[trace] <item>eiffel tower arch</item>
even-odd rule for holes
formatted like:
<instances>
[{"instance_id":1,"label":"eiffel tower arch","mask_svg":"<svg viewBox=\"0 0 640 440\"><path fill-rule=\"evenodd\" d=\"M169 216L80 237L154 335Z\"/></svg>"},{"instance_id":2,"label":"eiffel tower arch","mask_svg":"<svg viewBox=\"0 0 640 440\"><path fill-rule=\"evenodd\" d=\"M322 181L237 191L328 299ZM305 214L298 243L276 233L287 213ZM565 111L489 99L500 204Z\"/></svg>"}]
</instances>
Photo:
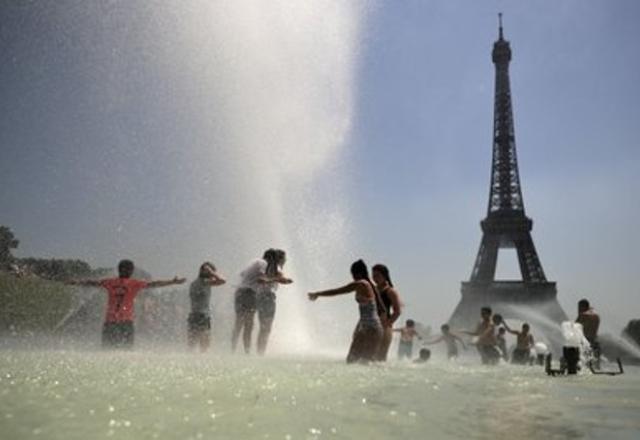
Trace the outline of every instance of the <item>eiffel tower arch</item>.
<instances>
[{"instance_id":1,"label":"eiffel tower arch","mask_svg":"<svg viewBox=\"0 0 640 440\"><path fill-rule=\"evenodd\" d=\"M527 321L553 345L558 345L558 324L568 318L557 300L556 283L548 281L544 272L531 235L533 222L525 213L518 167L509 74L509 63L512 55L509 42L504 39L501 17L500 16L499 37L493 46L492 57L496 72L495 81L493 147L493 155L487 217L481 221L482 237L480 246L469 281L462 282L461 291L462 297L448 323L454 328L473 328L478 321L481 306L489 306L504 317ZM495 280L499 250L510 248L516 250L522 280L510 281Z\"/></svg>"}]
</instances>

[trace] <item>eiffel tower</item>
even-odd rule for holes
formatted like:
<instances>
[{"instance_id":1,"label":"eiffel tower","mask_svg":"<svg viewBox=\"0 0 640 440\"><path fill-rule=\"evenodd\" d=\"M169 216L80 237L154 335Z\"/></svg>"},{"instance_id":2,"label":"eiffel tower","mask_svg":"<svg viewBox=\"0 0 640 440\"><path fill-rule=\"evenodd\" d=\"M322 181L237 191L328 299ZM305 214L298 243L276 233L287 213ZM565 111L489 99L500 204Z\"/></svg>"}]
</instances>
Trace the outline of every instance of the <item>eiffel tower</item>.
<instances>
[{"instance_id":1,"label":"eiffel tower","mask_svg":"<svg viewBox=\"0 0 640 440\"><path fill-rule=\"evenodd\" d=\"M547 280L531 236L533 222L525 213L517 161L509 73L509 63L512 55L509 42L504 39L501 14L499 14L499 38L493 45L492 58L496 70L495 85L493 151L490 191L487 215L481 222L483 235L470 280L462 283L461 290L462 297L449 322L453 328L472 328L478 319L481 306L489 306L504 317L527 321L548 337L557 332L557 323L568 319L557 300L556 284ZM495 279L499 249L516 248L522 280L500 281Z\"/></svg>"}]
</instances>

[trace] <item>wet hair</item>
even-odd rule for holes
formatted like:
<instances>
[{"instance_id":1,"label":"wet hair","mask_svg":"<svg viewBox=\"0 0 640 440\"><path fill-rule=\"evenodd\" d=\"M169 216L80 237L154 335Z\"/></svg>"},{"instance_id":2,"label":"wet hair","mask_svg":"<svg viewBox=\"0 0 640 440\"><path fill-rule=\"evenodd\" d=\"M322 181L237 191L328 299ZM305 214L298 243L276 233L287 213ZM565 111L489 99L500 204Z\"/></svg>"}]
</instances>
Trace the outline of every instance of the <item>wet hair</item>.
<instances>
[{"instance_id":1,"label":"wet hair","mask_svg":"<svg viewBox=\"0 0 640 440\"><path fill-rule=\"evenodd\" d=\"M525 322L525 323L522 324L522 328L524 331L525 327L528 331L530 329L530 325L529 324Z\"/></svg>"},{"instance_id":2,"label":"wet hair","mask_svg":"<svg viewBox=\"0 0 640 440\"><path fill-rule=\"evenodd\" d=\"M488 313L488 314L492 314L492 310L491 307L485 306L481 308L481 314Z\"/></svg>"},{"instance_id":3,"label":"wet hair","mask_svg":"<svg viewBox=\"0 0 640 440\"><path fill-rule=\"evenodd\" d=\"M277 249L271 248L266 250L263 255L263 259L267 262L267 266L265 270L265 274L270 277L277 275L278 271L278 260L279 254Z\"/></svg>"},{"instance_id":4,"label":"wet hair","mask_svg":"<svg viewBox=\"0 0 640 440\"><path fill-rule=\"evenodd\" d=\"M503 317L499 314L494 314L492 317L492 321L496 324L500 324L503 320Z\"/></svg>"},{"instance_id":5,"label":"wet hair","mask_svg":"<svg viewBox=\"0 0 640 440\"><path fill-rule=\"evenodd\" d=\"M372 267L372 272L376 272L380 273L383 277L389 284L393 288L393 284L391 280L389 271L388 267L382 264L377 264Z\"/></svg>"},{"instance_id":6,"label":"wet hair","mask_svg":"<svg viewBox=\"0 0 640 440\"><path fill-rule=\"evenodd\" d=\"M578 302L578 306L579 308L588 309L590 308L590 304L588 300L586 299L582 299Z\"/></svg>"},{"instance_id":7,"label":"wet hair","mask_svg":"<svg viewBox=\"0 0 640 440\"><path fill-rule=\"evenodd\" d=\"M122 259L118 264L118 269L119 277L124 278L128 278L132 276L135 268L133 261L126 259Z\"/></svg>"},{"instance_id":8,"label":"wet hair","mask_svg":"<svg viewBox=\"0 0 640 440\"><path fill-rule=\"evenodd\" d=\"M275 251L276 255L276 258L278 266L282 267L286 260L286 253L284 250L280 249L276 249Z\"/></svg>"},{"instance_id":9,"label":"wet hair","mask_svg":"<svg viewBox=\"0 0 640 440\"><path fill-rule=\"evenodd\" d=\"M361 258L352 264L350 270L352 275L354 279L359 280L363 279L369 281L369 274L368 269L365 262Z\"/></svg>"},{"instance_id":10,"label":"wet hair","mask_svg":"<svg viewBox=\"0 0 640 440\"><path fill-rule=\"evenodd\" d=\"M370 278L367 266L365 262L361 258L352 264L350 269L352 277L356 280L362 280L367 281L374 293L374 298L378 315L381 316L388 313L388 311L385 306L380 299L378 290L375 287Z\"/></svg>"},{"instance_id":11,"label":"wet hair","mask_svg":"<svg viewBox=\"0 0 640 440\"><path fill-rule=\"evenodd\" d=\"M499 331L500 334L504 334L506 331L507 330L503 327L500 327L498 331Z\"/></svg>"},{"instance_id":12,"label":"wet hair","mask_svg":"<svg viewBox=\"0 0 640 440\"><path fill-rule=\"evenodd\" d=\"M407 319L406 322L406 326L409 327L414 327L415 325L415 321L411 319Z\"/></svg>"},{"instance_id":13,"label":"wet hair","mask_svg":"<svg viewBox=\"0 0 640 440\"><path fill-rule=\"evenodd\" d=\"M450 326L447 324L443 324L441 327L441 331L444 332L448 332L450 330Z\"/></svg>"},{"instance_id":14,"label":"wet hair","mask_svg":"<svg viewBox=\"0 0 640 440\"><path fill-rule=\"evenodd\" d=\"M420 359L426 360L430 358L431 352L430 350L426 348L422 348L421 350L420 348L419 355Z\"/></svg>"}]
</instances>

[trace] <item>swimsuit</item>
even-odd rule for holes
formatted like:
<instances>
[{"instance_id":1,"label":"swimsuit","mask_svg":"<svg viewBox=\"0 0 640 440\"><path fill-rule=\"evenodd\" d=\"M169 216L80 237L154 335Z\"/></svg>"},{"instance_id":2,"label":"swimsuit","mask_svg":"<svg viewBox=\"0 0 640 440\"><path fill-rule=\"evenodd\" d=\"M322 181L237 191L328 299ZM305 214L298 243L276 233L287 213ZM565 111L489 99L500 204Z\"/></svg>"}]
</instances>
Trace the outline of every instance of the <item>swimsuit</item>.
<instances>
[{"instance_id":1,"label":"swimsuit","mask_svg":"<svg viewBox=\"0 0 640 440\"><path fill-rule=\"evenodd\" d=\"M348 363L360 361L374 360L377 353L382 333L382 328L379 317L377 313L376 303L372 302L368 302L363 304L359 303L360 318L355 329L351 346L347 358Z\"/></svg>"}]
</instances>

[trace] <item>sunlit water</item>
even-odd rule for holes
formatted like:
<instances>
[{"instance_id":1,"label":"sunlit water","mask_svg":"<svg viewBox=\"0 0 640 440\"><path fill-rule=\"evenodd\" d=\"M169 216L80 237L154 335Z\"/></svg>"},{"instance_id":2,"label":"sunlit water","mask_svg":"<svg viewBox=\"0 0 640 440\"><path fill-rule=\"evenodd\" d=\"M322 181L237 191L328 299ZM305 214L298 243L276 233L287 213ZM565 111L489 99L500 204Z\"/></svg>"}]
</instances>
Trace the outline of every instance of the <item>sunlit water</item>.
<instances>
[{"instance_id":1,"label":"sunlit water","mask_svg":"<svg viewBox=\"0 0 640 440\"><path fill-rule=\"evenodd\" d=\"M153 439L246 438L276 439L345 438L543 438L547 439L584 438L633 439L640 433L640 372L633 367L623 376L610 377L585 374L574 377L548 378L539 367L516 367L505 365L493 368L477 366L471 359L457 365L436 359L425 365L392 362L386 365L361 366L345 365L341 359L228 357L182 353L27 351L4 350L0 358L0 434L3 439L38 438L58 439L119 438Z\"/></svg>"}]
</instances>

